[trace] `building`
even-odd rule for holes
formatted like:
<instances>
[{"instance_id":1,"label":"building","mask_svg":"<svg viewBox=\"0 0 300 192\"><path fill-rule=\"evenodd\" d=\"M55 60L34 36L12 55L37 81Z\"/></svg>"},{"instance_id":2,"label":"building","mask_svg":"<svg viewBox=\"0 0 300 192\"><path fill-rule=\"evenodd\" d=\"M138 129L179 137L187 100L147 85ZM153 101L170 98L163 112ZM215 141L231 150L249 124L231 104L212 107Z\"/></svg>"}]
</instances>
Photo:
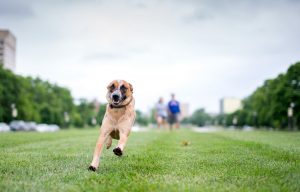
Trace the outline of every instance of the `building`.
<instances>
[{"instance_id":1,"label":"building","mask_svg":"<svg viewBox=\"0 0 300 192\"><path fill-rule=\"evenodd\" d=\"M220 100L220 114L227 114L232 113L242 108L242 103L241 99L235 98L224 98Z\"/></svg>"},{"instance_id":2,"label":"building","mask_svg":"<svg viewBox=\"0 0 300 192\"><path fill-rule=\"evenodd\" d=\"M4 68L9 69L12 71L15 71L16 65L16 39L12 33L10 31L6 30L1 30L0 28L0 64L4 66Z\"/></svg>"}]
</instances>

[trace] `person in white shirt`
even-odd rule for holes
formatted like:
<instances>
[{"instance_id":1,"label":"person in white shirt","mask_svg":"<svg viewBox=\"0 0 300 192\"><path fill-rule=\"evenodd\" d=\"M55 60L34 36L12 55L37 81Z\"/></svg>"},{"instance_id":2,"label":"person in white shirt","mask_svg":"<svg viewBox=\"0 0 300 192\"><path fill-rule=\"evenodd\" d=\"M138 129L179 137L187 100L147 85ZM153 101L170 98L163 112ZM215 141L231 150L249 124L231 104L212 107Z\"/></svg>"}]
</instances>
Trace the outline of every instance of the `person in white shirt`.
<instances>
[{"instance_id":1,"label":"person in white shirt","mask_svg":"<svg viewBox=\"0 0 300 192\"><path fill-rule=\"evenodd\" d=\"M156 105L155 110L155 114L157 125L158 128L163 127L161 128L165 128L167 117L167 107L164 103L164 101L162 97L161 97Z\"/></svg>"}]
</instances>

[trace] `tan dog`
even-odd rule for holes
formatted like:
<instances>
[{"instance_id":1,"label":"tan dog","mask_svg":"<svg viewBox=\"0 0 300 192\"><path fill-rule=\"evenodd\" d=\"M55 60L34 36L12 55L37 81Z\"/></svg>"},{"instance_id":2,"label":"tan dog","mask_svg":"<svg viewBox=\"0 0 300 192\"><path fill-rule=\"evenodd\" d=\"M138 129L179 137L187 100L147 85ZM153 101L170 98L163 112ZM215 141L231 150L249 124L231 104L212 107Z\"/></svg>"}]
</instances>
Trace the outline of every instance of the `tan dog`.
<instances>
[{"instance_id":1,"label":"tan dog","mask_svg":"<svg viewBox=\"0 0 300 192\"><path fill-rule=\"evenodd\" d=\"M100 134L96 144L91 165L89 166L89 170L96 171L99 165L100 156L105 142L108 150L111 146L112 142L112 138L119 140L117 147L113 151L117 156L121 156L122 154L132 127L134 123L136 114L134 108L135 102L132 94L133 92L133 88L131 84L123 80L114 80L107 87L108 91L106 96L108 103L106 108L106 112L102 121L102 125L100 130Z\"/></svg>"}]
</instances>

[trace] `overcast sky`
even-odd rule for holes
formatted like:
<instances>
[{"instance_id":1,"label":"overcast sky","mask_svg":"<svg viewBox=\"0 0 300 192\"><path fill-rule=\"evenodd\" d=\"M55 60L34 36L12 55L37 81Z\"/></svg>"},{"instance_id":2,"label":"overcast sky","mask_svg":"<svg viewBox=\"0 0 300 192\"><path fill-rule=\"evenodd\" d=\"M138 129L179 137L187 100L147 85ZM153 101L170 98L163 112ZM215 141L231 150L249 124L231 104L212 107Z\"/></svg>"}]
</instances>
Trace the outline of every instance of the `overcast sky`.
<instances>
[{"instance_id":1,"label":"overcast sky","mask_svg":"<svg viewBox=\"0 0 300 192\"><path fill-rule=\"evenodd\" d=\"M167 101L171 92L176 94L179 101L190 103L192 111L203 106L209 112L219 112L219 100L223 97L233 97L244 98L250 94L267 79L276 77L280 73L285 72L290 65L300 60L300 1L292 0L281 1L247 0L214 0L148 0L143 1L127 0L103 0L99 1L77 0L42 0L38 1L28 0L0 0L0 28L9 29L17 38L17 74L36 76L69 88L75 98L84 97L90 99L96 98L105 102L106 85L113 79L124 79L133 84L137 107L146 112L162 95Z\"/></svg>"}]
</instances>

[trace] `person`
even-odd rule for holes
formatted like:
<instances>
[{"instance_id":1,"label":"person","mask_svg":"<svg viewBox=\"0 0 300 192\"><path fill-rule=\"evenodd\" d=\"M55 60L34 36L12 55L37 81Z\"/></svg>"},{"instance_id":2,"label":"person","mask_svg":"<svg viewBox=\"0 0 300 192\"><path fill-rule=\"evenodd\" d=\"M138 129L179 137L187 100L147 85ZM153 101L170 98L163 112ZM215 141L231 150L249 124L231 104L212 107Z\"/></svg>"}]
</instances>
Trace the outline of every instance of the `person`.
<instances>
[{"instance_id":1,"label":"person","mask_svg":"<svg viewBox=\"0 0 300 192\"><path fill-rule=\"evenodd\" d=\"M175 125L175 126L178 130L179 126L179 116L181 111L180 110L180 104L175 98L175 94L171 94L171 99L168 104L168 112L169 116L168 118L170 126L170 128L171 130L174 123Z\"/></svg>"},{"instance_id":2,"label":"person","mask_svg":"<svg viewBox=\"0 0 300 192\"><path fill-rule=\"evenodd\" d=\"M162 97L161 97L156 105L155 115L156 119L157 125L158 128L162 127L164 128L166 124L167 114L167 108Z\"/></svg>"}]
</instances>

